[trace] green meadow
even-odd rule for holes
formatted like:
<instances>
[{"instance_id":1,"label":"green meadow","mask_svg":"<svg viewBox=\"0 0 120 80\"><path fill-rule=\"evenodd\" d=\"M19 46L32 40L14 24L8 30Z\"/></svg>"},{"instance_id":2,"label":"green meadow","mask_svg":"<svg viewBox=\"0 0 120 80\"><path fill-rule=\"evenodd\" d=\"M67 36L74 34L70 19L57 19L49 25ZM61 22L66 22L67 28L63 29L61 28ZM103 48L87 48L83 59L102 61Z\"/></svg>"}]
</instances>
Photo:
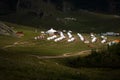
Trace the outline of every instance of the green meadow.
<instances>
[{"instance_id":1,"label":"green meadow","mask_svg":"<svg viewBox=\"0 0 120 80\"><path fill-rule=\"evenodd\" d=\"M10 36L0 35L0 80L120 80L120 70L119 65L117 65L118 61L120 61L120 56L118 55L117 55L112 58L112 56L107 54L108 58L107 58L103 55L95 55L91 54L88 56L84 56L84 54L76 56L72 56L67 58L53 58L55 59L44 58L40 59L39 57L52 56L61 56L65 54L69 54L73 55L82 51L98 49L103 50L107 48L107 44L101 44L100 41L100 36L96 34L98 34L104 32L120 32L120 17L114 15L110 15L97 13L88 12L80 11L81 12L65 13L65 14L58 12L51 16L45 16L41 18L37 17L33 15L27 15L24 11L24 13L11 14L4 16L0 16L0 20L7 25L12 28L16 31L22 31L24 34L24 36L20 38ZM60 42L48 41L47 40L48 35L45 35L45 39L38 40L34 40L34 37L40 35L41 30L42 31L46 31L51 28L51 27L56 29L57 30L72 30L73 34L76 39L74 42L68 43L66 38ZM86 44L82 42L76 34L77 34L77 32L81 33L86 39L90 40L90 34L91 32L95 33L99 40L95 43ZM104 60L102 66L96 63L100 63L99 59L103 59L100 58L104 58L105 62L109 65L106 67L103 66L104 62ZM66 17L73 17L77 19L76 21L67 21L63 19ZM120 39L120 36L110 36L109 38L108 36L108 41L114 40L116 39ZM112 64L117 66L116 67L112 67L108 64ZM59 17L60 21L55 20ZM109 61L111 59L114 61ZM37 30L37 33L34 31ZM112 63L116 62L116 64ZM91 64L94 63L95 61L95 64Z\"/></svg>"}]
</instances>

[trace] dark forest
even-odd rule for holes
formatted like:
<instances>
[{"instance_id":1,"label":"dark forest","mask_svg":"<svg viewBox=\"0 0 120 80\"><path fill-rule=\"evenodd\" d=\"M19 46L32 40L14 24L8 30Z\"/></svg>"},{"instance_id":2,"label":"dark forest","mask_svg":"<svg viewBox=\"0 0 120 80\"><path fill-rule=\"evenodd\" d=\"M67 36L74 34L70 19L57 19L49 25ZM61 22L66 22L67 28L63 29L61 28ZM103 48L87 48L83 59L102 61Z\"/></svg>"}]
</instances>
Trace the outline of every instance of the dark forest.
<instances>
[{"instance_id":1,"label":"dark forest","mask_svg":"<svg viewBox=\"0 0 120 80\"><path fill-rule=\"evenodd\" d=\"M43 4L48 5L48 4L53 5L56 9L57 10L64 11L69 10L74 11L72 10L86 9L92 11L99 12L110 13L115 14L119 14L120 12L120 1L118 0L1 0L0 3L0 10L8 11L6 10L12 11L16 11L21 8L24 9L33 9L38 8L36 9L40 9L44 6L37 6ZM34 6L35 4L36 6Z\"/></svg>"}]
</instances>

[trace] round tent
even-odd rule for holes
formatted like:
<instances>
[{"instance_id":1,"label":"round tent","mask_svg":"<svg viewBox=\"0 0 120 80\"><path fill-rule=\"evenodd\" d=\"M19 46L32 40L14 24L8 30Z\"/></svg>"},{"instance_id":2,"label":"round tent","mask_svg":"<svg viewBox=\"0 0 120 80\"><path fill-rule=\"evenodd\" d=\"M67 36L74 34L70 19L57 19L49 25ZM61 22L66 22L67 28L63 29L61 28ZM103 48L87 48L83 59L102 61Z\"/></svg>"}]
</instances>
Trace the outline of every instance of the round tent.
<instances>
[{"instance_id":1,"label":"round tent","mask_svg":"<svg viewBox=\"0 0 120 80\"><path fill-rule=\"evenodd\" d=\"M54 35L55 32L58 32L52 28L51 29L46 32L46 33L50 35Z\"/></svg>"}]
</instances>

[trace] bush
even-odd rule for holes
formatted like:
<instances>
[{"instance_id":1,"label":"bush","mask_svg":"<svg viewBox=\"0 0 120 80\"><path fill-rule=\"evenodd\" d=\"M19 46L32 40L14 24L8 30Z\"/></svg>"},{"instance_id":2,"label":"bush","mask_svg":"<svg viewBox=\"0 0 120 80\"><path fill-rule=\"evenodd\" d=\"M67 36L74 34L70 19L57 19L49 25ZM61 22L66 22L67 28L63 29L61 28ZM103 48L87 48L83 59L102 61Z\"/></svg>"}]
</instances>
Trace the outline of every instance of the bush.
<instances>
[{"instance_id":1,"label":"bush","mask_svg":"<svg viewBox=\"0 0 120 80\"><path fill-rule=\"evenodd\" d=\"M68 66L75 67L75 68L86 67L94 67L109 68L119 68L120 66L119 61L120 63L120 44L115 44L117 45L114 45L110 47L107 49L105 49L98 51L95 49L94 48L91 52L91 55L84 57L78 57L70 58L65 60L66 62L64 63Z\"/></svg>"},{"instance_id":2,"label":"bush","mask_svg":"<svg viewBox=\"0 0 120 80\"><path fill-rule=\"evenodd\" d=\"M119 55L120 57L120 43L116 44L115 44L109 47L108 48L108 52L111 54L115 55Z\"/></svg>"}]
</instances>

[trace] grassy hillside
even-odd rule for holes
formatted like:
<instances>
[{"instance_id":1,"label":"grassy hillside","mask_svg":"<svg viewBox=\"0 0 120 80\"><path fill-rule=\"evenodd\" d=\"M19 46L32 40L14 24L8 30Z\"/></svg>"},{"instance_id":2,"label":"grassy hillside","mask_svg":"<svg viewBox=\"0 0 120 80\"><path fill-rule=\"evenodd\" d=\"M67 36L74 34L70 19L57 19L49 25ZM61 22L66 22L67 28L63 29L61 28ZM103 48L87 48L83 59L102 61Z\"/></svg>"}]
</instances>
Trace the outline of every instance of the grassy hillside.
<instances>
[{"instance_id":1,"label":"grassy hillside","mask_svg":"<svg viewBox=\"0 0 120 80\"><path fill-rule=\"evenodd\" d=\"M81 11L73 12L63 13L59 12L55 12L54 15L49 15L43 16L41 19L40 17L33 14L29 13L25 11L13 14L6 15L4 16L0 16L0 20L2 20L10 22L24 25L33 26L39 28L45 28L47 29L51 27L59 29L73 30L79 32L101 32L112 31L119 32L120 30L119 25L120 27L120 17L116 15L111 15L95 13L82 10ZM68 20L63 19L67 17L74 18L76 18L76 21Z\"/></svg>"},{"instance_id":2,"label":"grassy hillside","mask_svg":"<svg viewBox=\"0 0 120 80\"><path fill-rule=\"evenodd\" d=\"M56 60L47 60L45 59L41 60L34 57L28 56L30 55L20 54L15 54L13 55L9 53L10 54L3 52L5 53L0 54L1 58L0 56L0 80L64 80L96 80L103 80L107 79L112 80L118 80L120 79L119 77L120 71L119 69L103 68L81 68L79 69L71 68L67 66L57 63Z\"/></svg>"},{"instance_id":3,"label":"grassy hillside","mask_svg":"<svg viewBox=\"0 0 120 80\"><path fill-rule=\"evenodd\" d=\"M66 39L57 43L53 41L47 41L47 34L45 38L45 39L38 40L34 40L34 37L39 35L41 34L40 31L44 29L38 29L38 31L36 34L35 31L37 29L30 27L28 27L20 25L9 23L5 23L8 24L10 26L14 27L14 30L17 31L23 31L24 35L24 36L20 38L16 38L12 37L12 38L9 36L0 36L0 41L1 39L0 43L1 48L5 49L6 51L11 52L11 51L17 54L19 53L30 54L28 53L39 55L57 55L67 53L73 53L88 49L89 49L88 45L83 45L84 43L79 40L74 41L76 42L68 43ZM78 40L78 37L76 35L75 33L75 35Z\"/></svg>"},{"instance_id":4,"label":"grassy hillside","mask_svg":"<svg viewBox=\"0 0 120 80\"><path fill-rule=\"evenodd\" d=\"M79 68L68 66L65 62L69 61L69 58L59 59L41 59L38 57L47 56L55 56L62 55L66 53L70 53L73 54L77 53L81 51L88 50L94 48L98 48L100 49L107 46L100 44L99 40L98 39L97 43L91 44L85 44L79 40L77 36L76 37L76 32L84 32L84 33L82 33L89 41L90 39L89 34L86 34L85 32L93 32L116 31L120 32L119 25L120 17L116 17L112 15L106 15L87 12L83 12L74 13L64 14L60 13L50 16L45 16L42 18L37 17L33 15L28 15L25 13L19 13L19 15L13 14L8 15L4 16L0 16L0 20L5 22L4 23L7 25L11 27L16 31L23 31L24 35L23 37L19 38L8 36L6 36L0 35L0 80L120 80L119 73L120 75L120 69L113 69L108 67L106 68L102 67L100 68L96 67L96 66L91 68L91 67L84 66ZM39 35L42 30L46 31L46 30L51 27L60 30L64 29L69 30L73 30L73 35L75 36L76 40L73 42L69 43L65 40L56 43L53 41L47 41L46 38L41 40L34 40L34 37ZM73 17L77 19L77 21L64 21L66 20L62 19L66 17ZM120 37L108 37L109 40L119 39ZM73 60L73 64L77 63L79 65L78 61L74 63L74 58L76 61L76 57L71 57L70 60ZM57 16L61 19L60 21L56 21ZM36 34L35 31L37 28L38 32ZM84 64L84 60L81 62ZM93 61L91 60L87 60L91 62ZM87 66L87 62L85 62L85 63ZM99 35L98 38L100 38Z\"/></svg>"}]
</instances>

